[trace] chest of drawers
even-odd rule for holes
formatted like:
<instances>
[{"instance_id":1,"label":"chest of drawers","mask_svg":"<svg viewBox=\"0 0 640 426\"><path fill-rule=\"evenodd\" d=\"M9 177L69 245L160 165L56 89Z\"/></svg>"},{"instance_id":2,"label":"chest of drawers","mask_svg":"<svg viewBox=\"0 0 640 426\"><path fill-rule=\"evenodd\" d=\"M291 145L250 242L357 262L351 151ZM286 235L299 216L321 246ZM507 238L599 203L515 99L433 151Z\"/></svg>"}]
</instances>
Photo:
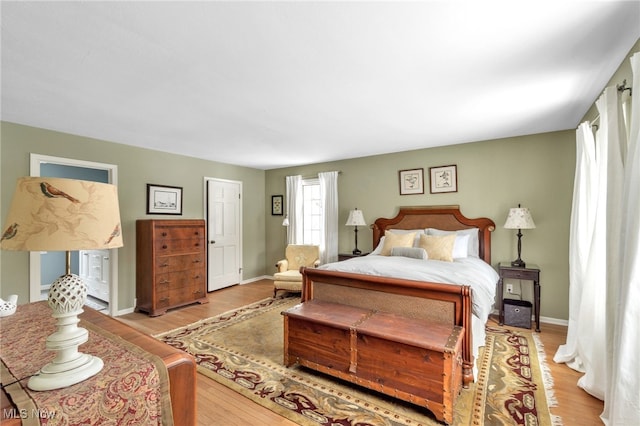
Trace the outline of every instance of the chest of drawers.
<instances>
[{"instance_id":1,"label":"chest of drawers","mask_svg":"<svg viewBox=\"0 0 640 426\"><path fill-rule=\"evenodd\" d=\"M204 220L150 220L136 221L136 310L145 312L152 316L162 315L169 309L193 303L206 303L206 270L205 229Z\"/></svg>"}]
</instances>

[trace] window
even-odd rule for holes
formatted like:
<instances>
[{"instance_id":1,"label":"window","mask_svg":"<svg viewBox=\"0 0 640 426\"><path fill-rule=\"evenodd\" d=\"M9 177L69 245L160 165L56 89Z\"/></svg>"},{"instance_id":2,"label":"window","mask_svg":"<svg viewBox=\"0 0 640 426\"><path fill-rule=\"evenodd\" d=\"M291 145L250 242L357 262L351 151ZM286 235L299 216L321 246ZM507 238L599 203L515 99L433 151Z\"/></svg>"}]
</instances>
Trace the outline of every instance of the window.
<instances>
[{"instance_id":1,"label":"window","mask_svg":"<svg viewBox=\"0 0 640 426\"><path fill-rule=\"evenodd\" d=\"M304 179L302 182L303 204L303 244L320 245L323 231L322 214L322 203L320 191L320 184L318 179Z\"/></svg>"}]
</instances>

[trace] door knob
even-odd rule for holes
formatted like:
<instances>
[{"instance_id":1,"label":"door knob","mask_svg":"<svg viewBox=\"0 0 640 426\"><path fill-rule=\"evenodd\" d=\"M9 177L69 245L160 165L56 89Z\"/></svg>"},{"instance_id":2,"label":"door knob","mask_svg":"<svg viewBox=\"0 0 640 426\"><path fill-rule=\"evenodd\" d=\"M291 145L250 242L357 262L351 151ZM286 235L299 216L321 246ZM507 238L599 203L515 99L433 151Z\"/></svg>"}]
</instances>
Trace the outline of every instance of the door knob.
<instances>
[{"instance_id":1,"label":"door knob","mask_svg":"<svg viewBox=\"0 0 640 426\"><path fill-rule=\"evenodd\" d=\"M212 240L211 239L210 244L215 244L215 242L216 241Z\"/></svg>"}]
</instances>

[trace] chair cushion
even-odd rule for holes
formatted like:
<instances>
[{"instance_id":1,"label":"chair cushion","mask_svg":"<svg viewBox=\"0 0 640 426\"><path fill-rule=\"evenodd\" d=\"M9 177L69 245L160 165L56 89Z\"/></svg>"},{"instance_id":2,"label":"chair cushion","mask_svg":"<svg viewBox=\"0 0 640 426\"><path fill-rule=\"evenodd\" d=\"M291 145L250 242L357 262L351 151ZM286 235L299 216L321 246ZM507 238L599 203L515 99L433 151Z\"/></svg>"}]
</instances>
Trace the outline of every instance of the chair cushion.
<instances>
[{"instance_id":1,"label":"chair cushion","mask_svg":"<svg viewBox=\"0 0 640 426\"><path fill-rule=\"evenodd\" d=\"M301 282L302 282L302 276L298 270L287 270L289 271L275 273L274 276L274 280L277 281Z\"/></svg>"},{"instance_id":2,"label":"chair cushion","mask_svg":"<svg viewBox=\"0 0 640 426\"><path fill-rule=\"evenodd\" d=\"M290 291L299 292L302 290L302 284L303 283L299 282L274 281L274 289L277 290L286 290Z\"/></svg>"}]
</instances>

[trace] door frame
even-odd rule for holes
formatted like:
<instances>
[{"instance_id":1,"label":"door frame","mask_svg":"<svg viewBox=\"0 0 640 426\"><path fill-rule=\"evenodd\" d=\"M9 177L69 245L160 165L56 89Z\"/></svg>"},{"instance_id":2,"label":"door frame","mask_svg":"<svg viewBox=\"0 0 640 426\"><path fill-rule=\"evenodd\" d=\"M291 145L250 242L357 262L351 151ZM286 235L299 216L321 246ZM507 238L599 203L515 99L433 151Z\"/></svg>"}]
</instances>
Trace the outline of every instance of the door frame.
<instances>
[{"instance_id":1,"label":"door frame","mask_svg":"<svg viewBox=\"0 0 640 426\"><path fill-rule=\"evenodd\" d=\"M44 163L49 163L66 166L97 169L107 171L108 179L108 183L112 184L117 186L117 165L61 157L57 157L33 153L30 153L30 176L40 176L40 165ZM40 301L39 297L41 284L41 263L40 252L29 252L29 294L30 302ZM109 307L108 312L110 316L114 316L118 311L118 249L110 249L110 272Z\"/></svg>"},{"instance_id":2,"label":"door frame","mask_svg":"<svg viewBox=\"0 0 640 426\"><path fill-rule=\"evenodd\" d=\"M203 216L205 220L206 233L207 259L209 258L209 234L208 211L209 200L208 199L208 185L210 181L224 182L238 184L239 188L240 199L238 212L239 230L239 255L238 264L240 267L239 277L240 277L239 283L242 284L244 274L243 259L243 182L235 180L209 177L204 176L203 195ZM207 261L207 281L209 276L209 272L208 270L209 266ZM207 289L208 287L208 280L207 282Z\"/></svg>"}]
</instances>

